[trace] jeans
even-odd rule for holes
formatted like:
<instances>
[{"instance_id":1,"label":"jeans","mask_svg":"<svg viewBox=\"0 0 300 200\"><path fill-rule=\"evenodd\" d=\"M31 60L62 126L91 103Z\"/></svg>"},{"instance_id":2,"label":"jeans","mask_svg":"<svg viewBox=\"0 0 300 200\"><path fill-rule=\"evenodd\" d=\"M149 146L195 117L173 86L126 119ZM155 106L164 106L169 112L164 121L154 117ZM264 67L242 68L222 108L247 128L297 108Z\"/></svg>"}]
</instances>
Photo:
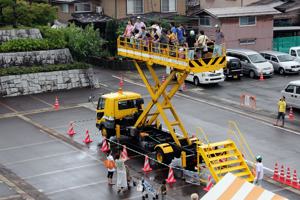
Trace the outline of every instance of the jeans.
<instances>
[{"instance_id":1,"label":"jeans","mask_svg":"<svg viewBox=\"0 0 300 200\"><path fill-rule=\"evenodd\" d=\"M188 50L188 57L190 60L194 60L194 55L195 51L193 50Z\"/></svg>"},{"instance_id":2,"label":"jeans","mask_svg":"<svg viewBox=\"0 0 300 200\"><path fill-rule=\"evenodd\" d=\"M221 56L222 54L222 46L220 45L215 44L214 47L213 52L213 56Z\"/></svg>"}]
</instances>

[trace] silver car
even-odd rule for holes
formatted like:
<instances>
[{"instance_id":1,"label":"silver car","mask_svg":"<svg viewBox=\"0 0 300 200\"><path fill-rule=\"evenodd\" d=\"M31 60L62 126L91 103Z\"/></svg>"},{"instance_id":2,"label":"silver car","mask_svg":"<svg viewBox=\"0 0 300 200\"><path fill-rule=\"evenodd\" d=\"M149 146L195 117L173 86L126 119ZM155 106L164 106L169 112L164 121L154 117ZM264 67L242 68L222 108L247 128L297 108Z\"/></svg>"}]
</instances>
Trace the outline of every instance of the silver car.
<instances>
[{"instance_id":1,"label":"silver car","mask_svg":"<svg viewBox=\"0 0 300 200\"><path fill-rule=\"evenodd\" d=\"M286 53L274 51L261 51L260 54L273 65L275 71L282 75L286 73L299 73L300 71L300 63L296 61L295 62L295 58Z\"/></svg>"}]
</instances>

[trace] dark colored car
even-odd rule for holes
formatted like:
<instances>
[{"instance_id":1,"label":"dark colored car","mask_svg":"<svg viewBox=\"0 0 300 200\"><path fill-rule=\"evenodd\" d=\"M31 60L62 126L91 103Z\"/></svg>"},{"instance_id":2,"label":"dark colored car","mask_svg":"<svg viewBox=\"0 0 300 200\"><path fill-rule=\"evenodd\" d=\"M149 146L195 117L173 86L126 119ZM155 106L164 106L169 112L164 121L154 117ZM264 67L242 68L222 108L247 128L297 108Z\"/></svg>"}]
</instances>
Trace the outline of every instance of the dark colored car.
<instances>
[{"instance_id":1,"label":"dark colored car","mask_svg":"<svg viewBox=\"0 0 300 200\"><path fill-rule=\"evenodd\" d=\"M224 74L226 77L226 79L232 78L235 79L240 79L243 75L241 63L239 59L234 57L228 56L226 56L227 61L227 65L225 69L224 67Z\"/></svg>"}]
</instances>

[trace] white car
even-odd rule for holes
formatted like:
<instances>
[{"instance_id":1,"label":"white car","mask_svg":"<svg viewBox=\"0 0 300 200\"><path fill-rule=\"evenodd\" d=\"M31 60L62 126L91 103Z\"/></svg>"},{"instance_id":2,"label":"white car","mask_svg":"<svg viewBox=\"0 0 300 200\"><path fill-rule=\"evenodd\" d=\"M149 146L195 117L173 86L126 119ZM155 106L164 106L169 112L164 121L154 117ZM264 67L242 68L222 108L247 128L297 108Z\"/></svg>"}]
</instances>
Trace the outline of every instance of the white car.
<instances>
[{"instance_id":1,"label":"white car","mask_svg":"<svg viewBox=\"0 0 300 200\"><path fill-rule=\"evenodd\" d=\"M291 81L281 92L282 96L285 96L286 102L288 106L293 106L291 107L299 108L300 110L300 80L295 80L297 81Z\"/></svg>"},{"instance_id":2,"label":"white car","mask_svg":"<svg viewBox=\"0 0 300 200\"><path fill-rule=\"evenodd\" d=\"M296 61L300 62L300 46L296 47L291 47L289 50L289 54L294 57L295 57Z\"/></svg>"},{"instance_id":3,"label":"white car","mask_svg":"<svg viewBox=\"0 0 300 200\"><path fill-rule=\"evenodd\" d=\"M300 71L300 63L296 61L295 62L295 58L286 53L284 53L276 51L261 51L260 54L273 65L275 71L279 72L279 74L284 75L282 74L289 73L299 73Z\"/></svg>"},{"instance_id":4,"label":"white car","mask_svg":"<svg viewBox=\"0 0 300 200\"><path fill-rule=\"evenodd\" d=\"M193 73L191 73L187 76L186 81L188 81L192 82L196 85L205 84L214 84L222 82L224 82L225 78L224 74L223 69L222 69L211 72ZM166 74L170 74L171 70L173 70L169 68L171 67L167 67L166 70Z\"/></svg>"}]
</instances>

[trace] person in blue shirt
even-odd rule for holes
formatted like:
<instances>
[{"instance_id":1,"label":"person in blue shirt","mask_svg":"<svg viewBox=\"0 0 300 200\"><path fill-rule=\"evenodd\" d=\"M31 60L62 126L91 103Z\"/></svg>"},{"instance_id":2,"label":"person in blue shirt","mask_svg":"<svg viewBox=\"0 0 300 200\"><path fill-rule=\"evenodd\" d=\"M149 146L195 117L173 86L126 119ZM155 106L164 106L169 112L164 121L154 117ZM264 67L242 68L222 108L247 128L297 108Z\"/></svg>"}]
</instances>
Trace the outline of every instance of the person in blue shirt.
<instances>
[{"instance_id":1,"label":"person in blue shirt","mask_svg":"<svg viewBox=\"0 0 300 200\"><path fill-rule=\"evenodd\" d=\"M179 45L183 45L185 41L184 34L185 31L182 24L180 24L180 25L177 29L177 37L179 44Z\"/></svg>"}]
</instances>

